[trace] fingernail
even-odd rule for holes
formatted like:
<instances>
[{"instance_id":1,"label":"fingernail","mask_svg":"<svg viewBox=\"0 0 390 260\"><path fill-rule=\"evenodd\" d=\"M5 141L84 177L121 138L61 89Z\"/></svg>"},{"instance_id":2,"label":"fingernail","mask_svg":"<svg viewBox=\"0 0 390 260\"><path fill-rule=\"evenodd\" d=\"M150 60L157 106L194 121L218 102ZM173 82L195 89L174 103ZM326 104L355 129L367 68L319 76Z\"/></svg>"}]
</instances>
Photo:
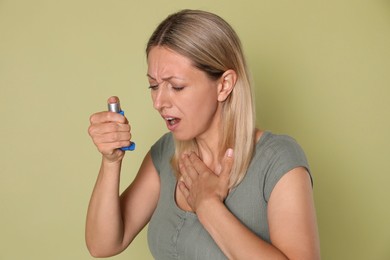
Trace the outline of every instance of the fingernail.
<instances>
[{"instance_id":1,"label":"fingernail","mask_svg":"<svg viewBox=\"0 0 390 260\"><path fill-rule=\"evenodd\" d=\"M230 148L228 150L227 148L226 155L228 157L233 157L233 150L234 149Z\"/></svg>"}]
</instances>

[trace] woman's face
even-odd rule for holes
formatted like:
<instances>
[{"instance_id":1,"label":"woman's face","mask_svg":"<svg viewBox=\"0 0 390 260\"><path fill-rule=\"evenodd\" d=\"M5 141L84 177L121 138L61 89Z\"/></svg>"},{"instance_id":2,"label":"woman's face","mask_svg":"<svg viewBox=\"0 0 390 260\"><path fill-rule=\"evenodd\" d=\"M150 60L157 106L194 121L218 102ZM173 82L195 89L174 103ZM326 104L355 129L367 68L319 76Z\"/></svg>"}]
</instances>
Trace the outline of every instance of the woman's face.
<instances>
[{"instance_id":1,"label":"woman's face","mask_svg":"<svg viewBox=\"0 0 390 260\"><path fill-rule=\"evenodd\" d=\"M206 73L194 67L189 59L169 49L157 46L152 48L148 55L148 72L147 74L151 90L151 94L154 108L157 110L165 121L168 129L173 133L176 139L181 140L189 140L196 137L209 138L213 138L215 132L218 128L219 120L219 116L218 87L219 81L214 81L209 78Z\"/></svg>"}]
</instances>

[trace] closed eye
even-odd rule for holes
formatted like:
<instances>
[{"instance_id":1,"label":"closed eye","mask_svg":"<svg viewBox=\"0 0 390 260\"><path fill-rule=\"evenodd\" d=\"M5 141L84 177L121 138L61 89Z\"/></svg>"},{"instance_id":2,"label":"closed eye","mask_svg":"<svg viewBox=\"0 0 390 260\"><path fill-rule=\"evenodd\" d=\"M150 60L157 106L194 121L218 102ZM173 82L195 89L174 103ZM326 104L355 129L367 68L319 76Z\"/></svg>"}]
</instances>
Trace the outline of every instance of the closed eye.
<instances>
[{"instance_id":1,"label":"closed eye","mask_svg":"<svg viewBox=\"0 0 390 260\"><path fill-rule=\"evenodd\" d=\"M149 89L154 90L156 90L158 87L158 85L151 85L150 84Z\"/></svg>"},{"instance_id":2,"label":"closed eye","mask_svg":"<svg viewBox=\"0 0 390 260\"><path fill-rule=\"evenodd\" d=\"M171 87L176 91L180 91L184 89L184 87L174 86L176 87Z\"/></svg>"}]
</instances>

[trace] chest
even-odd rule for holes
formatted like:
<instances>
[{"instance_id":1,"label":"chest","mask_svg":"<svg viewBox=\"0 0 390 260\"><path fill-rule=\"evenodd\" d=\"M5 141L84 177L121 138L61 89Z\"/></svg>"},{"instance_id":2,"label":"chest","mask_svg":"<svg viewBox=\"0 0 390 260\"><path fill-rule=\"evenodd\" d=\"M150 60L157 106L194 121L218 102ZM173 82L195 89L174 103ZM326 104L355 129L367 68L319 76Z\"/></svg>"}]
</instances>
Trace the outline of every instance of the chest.
<instances>
[{"instance_id":1,"label":"chest","mask_svg":"<svg viewBox=\"0 0 390 260\"><path fill-rule=\"evenodd\" d=\"M177 207L184 211L193 212L192 208L190 206L185 198L183 194L180 190L178 186L178 183L176 183L175 188L174 194L175 192L174 198L175 202L177 205Z\"/></svg>"},{"instance_id":2,"label":"chest","mask_svg":"<svg viewBox=\"0 0 390 260\"><path fill-rule=\"evenodd\" d=\"M164 173L160 172L161 183L160 198L156 209L149 224L148 231L148 239L149 247L155 259L211 259L215 260L222 259L226 259L222 252L208 233L203 227L196 216L191 209L177 185L176 177L169 171ZM225 204L230 211L253 232L267 240L268 236L268 228L266 206L261 203L261 192L257 185L253 185L253 181L248 181L249 187L244 180L238 188L230 192L225 202Z\"/></svg>"}]
</instances>

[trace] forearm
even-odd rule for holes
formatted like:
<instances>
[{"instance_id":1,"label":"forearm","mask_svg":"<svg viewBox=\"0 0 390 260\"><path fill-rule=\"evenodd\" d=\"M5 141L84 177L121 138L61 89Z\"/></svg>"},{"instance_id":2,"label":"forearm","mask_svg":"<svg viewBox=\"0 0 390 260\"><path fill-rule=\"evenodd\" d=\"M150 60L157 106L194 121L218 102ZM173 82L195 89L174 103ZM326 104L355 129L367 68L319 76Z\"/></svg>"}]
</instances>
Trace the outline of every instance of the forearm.
<instances>
[{"instance_id":1,"label":"forearm","mask_svg":"<svg viewBox=\"0 0 390 260\"><path fill-rule=\"evenodd\" d=\"M285 255L275 247L260 238L246 227L228 210L224 204L218 201L214 201L210 200L203 205L197 212L200 221L205 228L213 238L214 240L229 259L243 259L247 260L254 259L287 259Z\"/></svg>"},{"instance_id":2,"label":"forearm","mask_svg":"<svg viewBox=\"0 0 390 260\"><path fill-rule=\"evenodd\" d=\"M86 240L88 248L91 254L95 256L107 256L116 254L123 250L122 246L123 236L123 222L121 214L119 191L119 186L121 163L119 162L113 163L105 162L103 158L99 173L90 201L87 214L86 231Z\"/></svg>"}]
</instances>

